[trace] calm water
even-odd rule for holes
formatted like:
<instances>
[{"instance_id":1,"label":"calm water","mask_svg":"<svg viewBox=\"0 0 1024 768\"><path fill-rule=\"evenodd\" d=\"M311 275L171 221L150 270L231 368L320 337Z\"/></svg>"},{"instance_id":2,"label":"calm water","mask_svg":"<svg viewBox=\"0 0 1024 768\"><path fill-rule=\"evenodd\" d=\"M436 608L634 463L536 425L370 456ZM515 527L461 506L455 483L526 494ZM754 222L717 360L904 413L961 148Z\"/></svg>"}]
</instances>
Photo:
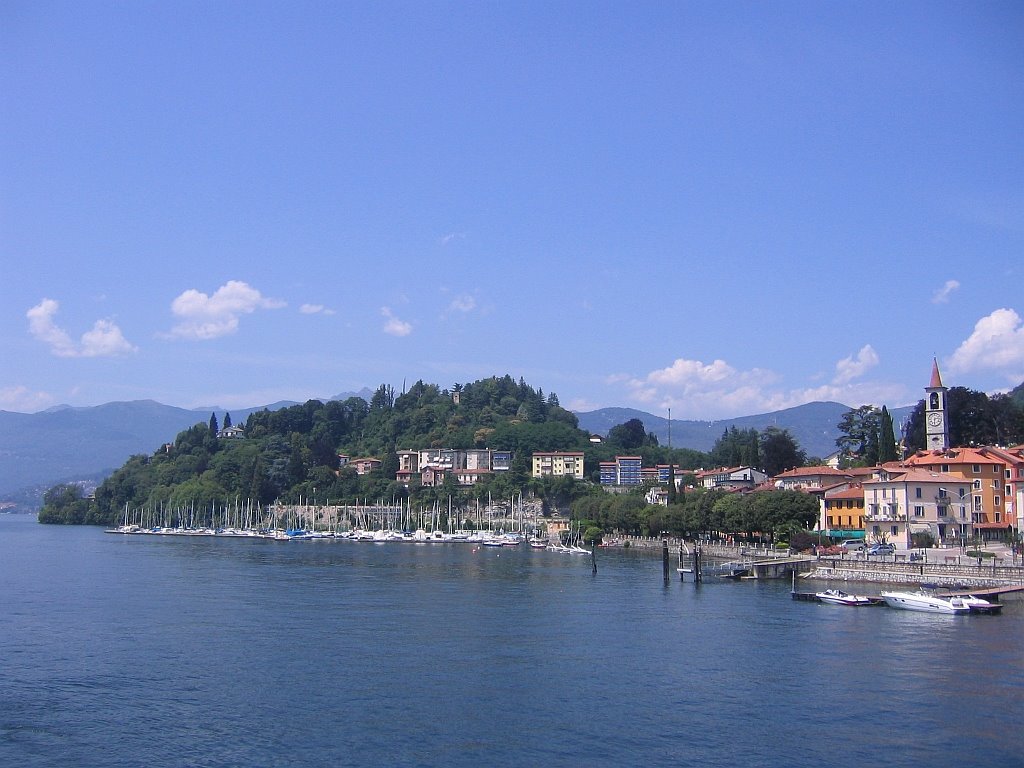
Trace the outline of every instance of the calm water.
<instances>
[{"instance_id":1,"label":"calm water","mask_svg":"<svg viewBox=\"0 0 1024 768\"><path fill-rule=\"evenodd\" d=\"M880 608L852 609L791 601L786 583L744 583L663 584L660 559L627 552L600 552L596 578L586 557L459 545L287 542L114 536L96 529L41 526L22 516L0 516L0 765L23 766L505 766L612 766L657 765L750 766L1023 765L1021 722L1024 709L1024 603L1011 603L1001 617L939 617Z\"/></svg>"}]
</instances>

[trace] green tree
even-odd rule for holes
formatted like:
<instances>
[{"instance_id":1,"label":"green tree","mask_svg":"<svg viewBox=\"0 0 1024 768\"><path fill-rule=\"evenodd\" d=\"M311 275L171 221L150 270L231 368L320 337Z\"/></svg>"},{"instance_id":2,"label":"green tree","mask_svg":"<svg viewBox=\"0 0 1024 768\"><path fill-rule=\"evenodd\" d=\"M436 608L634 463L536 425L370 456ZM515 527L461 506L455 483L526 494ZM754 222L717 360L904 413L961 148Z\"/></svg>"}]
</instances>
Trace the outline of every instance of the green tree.
<instances>
[{"instance_id":1,"label":"green tree","mask_svg":"<svg viewBox=\"0 0 1024 768\"><path fill-rule=\"evenodd\" d=\"M845 413L837 427L842 434L836 441L837 448L847 457L850 464L862 466L873 466L878 463L878 455L880 420L880 411L872 405L863 405Z\"/></svg>"},{"instance_id":2,"label":"green tree","mask_svg":"<svg viewBox=\"0 0 1024 768\"><path fill-rule=\"evenodd\" d=\"M215 413L211 413L211 416L209 422L209 431L215 435L219 432L218 421Z\"/></svg>"},{"instance_id":3,"label":"green tree","mask_svg":"<svg viewBox=\"0 0 1024 768\"><path fill-rule=\"evenodd\" d=\"M762 458L762 468L770 477L790 469L803 466L806 460L806 454L799 446L788 430L768 426L760 436L760 451Z\"/></svg>"},{"instance_id":4,"label":"green tree","mask_svg":"<svg viewBox=\"0 0 1024 768\"><path fill-rule=\"evenodd\" d=\"M881 464L898 460L898 453L893 421L891 415L883 404L880 415L880 421L878 447L878 463Z\"/></svg>"},{"instance_id":5,"label":"green tree","mask_svg":"<svg viewBox=\"0 0 1024 768\"><path fill-rule=\"evenodd\" d=\"M622 424L612 427L608 434L608 441L622 450L631 453L637 452L644 446L649 444L649 437L642 421L634 418Z\"/></svg>"}]
</instances>

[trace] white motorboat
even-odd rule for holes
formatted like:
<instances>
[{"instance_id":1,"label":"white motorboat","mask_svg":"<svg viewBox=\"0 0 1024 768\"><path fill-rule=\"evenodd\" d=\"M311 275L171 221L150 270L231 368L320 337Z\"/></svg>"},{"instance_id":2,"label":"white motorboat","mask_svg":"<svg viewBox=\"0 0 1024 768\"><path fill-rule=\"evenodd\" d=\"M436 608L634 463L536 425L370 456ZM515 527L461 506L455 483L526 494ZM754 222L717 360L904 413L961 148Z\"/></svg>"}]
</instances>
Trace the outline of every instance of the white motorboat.
<instances>
[{"instance_id":1,"label":"white motorboat","mask_svg":"<svg viewBox=\"0 0 1024 768\"><path fill-rule=\"evenodd\" d=\"M861 595L849 594L837 589L828 589L814 594L820 602L848 606L866 606L871 605L875 602L872 598Z\"/></svg>"},{"instance_id":2,"label":"white motorboat","mask_svg":"<svg viewBox=\"0 0 1024 768\"><path fill-rule=\"evenodd\" d=\"M905 610L934 613L953 614L966 614L970 612L970 607L959 597L945 598L923 592L883 592L879 593L888 606Z\"/></svg>"},{"instance_id":3,"label":"white motorboat","mask_svg":"<svg viewBox=\"0 0 1024 768\"><path fill-rule=\"evenodd\" d=\"M965 595L958 597L962 602L967 605L971 613L997 614L1001 612L1002 608L1002 603L994 602L972 595Z\"/></svg>"}]
</instances>

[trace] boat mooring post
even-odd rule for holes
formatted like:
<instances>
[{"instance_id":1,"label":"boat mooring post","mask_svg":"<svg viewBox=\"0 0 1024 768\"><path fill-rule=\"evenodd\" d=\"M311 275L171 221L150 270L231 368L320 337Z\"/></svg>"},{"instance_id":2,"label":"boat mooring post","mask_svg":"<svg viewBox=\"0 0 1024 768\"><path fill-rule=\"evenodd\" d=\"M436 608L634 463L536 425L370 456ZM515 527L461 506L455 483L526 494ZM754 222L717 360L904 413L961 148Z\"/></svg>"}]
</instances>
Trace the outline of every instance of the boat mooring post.
<instances>
[{"instance_id":1,"label":"boat mooring post","mask_svg":"<svg viewBox=\"0 0 1024 768\"><path fill-rule=\"evenodd\" d=\"M700 547L699 541L695 543L693 559L694 561L693 565L694 569L694 583L697 584L702 583L701 547Z\"/></svg>"},{"instance_id":2,"label":"boat mooring post","mask_svg":"<svg viewBox=\"0 0 1024 768\"><path fill-rule=\"evenodd\" d=\"M596 575L598 571L597 566L596 549L597 547L596 542L592 542L591 558L592 562L592 574Z\"/></svg>"},{"instance_id":3,"label":"boat mooring post","mask_svg":"<svg viewBox=\"0 0 1024 768\"><path fill-rule=\"evenodd\" d=\"M663 574L665 585L667 586L669 582L669 553L668 540L663 538L663 545L662 549L663 559Z\"/></svg>"}]
</instances>

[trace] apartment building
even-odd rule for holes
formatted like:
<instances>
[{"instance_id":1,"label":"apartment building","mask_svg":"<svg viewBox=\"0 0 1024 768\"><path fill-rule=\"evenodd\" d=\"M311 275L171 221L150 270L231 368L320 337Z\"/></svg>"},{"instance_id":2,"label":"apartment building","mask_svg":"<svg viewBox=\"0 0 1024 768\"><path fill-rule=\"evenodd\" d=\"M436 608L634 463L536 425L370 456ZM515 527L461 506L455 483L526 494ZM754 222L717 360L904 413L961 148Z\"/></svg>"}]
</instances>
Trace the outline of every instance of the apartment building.
<instances>
[{"instance_id":1,"label":"apartment building","mask_svg":"<svg viewBox=\"0 0 1024 768\"><path fill-rule=\"evenodd\" d=\"M557 476L571 476L579 480L584 479L584 452L563 452L558 451L554 452L533 452L532 457L532 477Z\"/></svg>"}]
</instances>

